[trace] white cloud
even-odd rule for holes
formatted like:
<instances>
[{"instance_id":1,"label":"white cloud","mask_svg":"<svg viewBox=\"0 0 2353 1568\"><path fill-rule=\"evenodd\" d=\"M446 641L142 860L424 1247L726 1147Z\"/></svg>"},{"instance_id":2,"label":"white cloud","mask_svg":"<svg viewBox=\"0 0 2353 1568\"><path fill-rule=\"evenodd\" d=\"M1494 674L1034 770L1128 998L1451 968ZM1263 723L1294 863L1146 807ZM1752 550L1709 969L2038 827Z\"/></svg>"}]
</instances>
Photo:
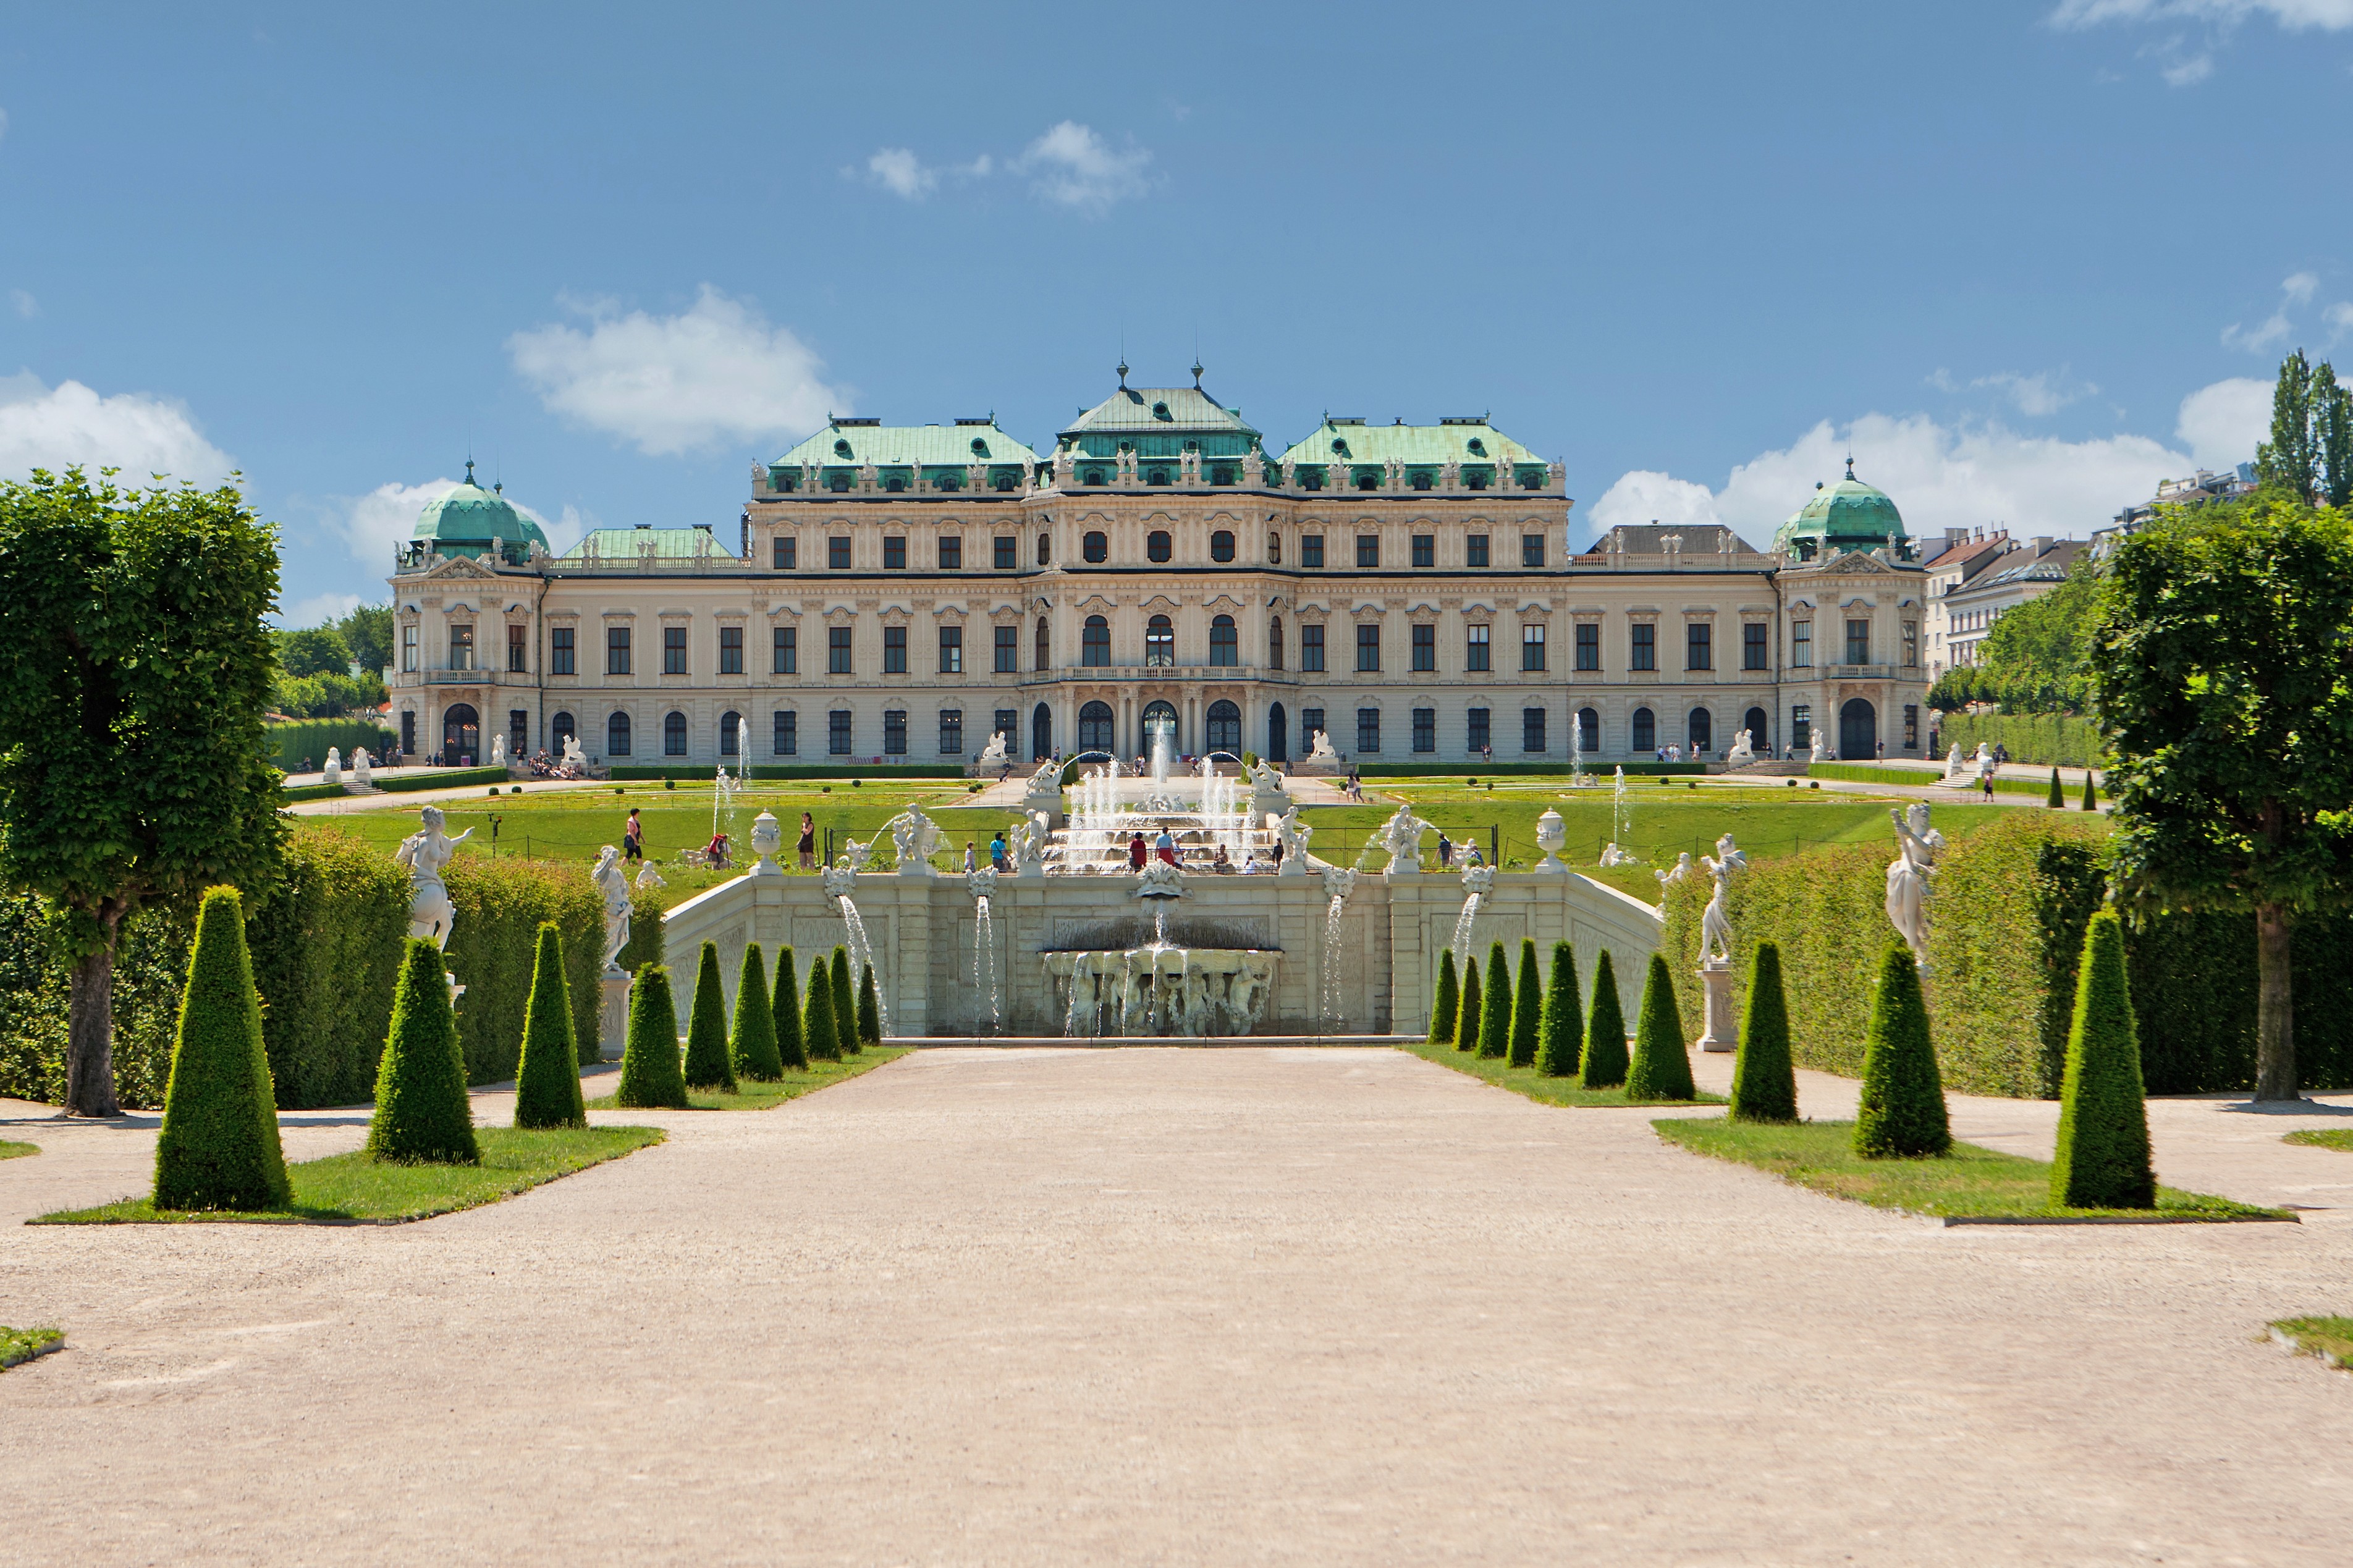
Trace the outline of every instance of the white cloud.
<instances>
[{"instance_id":1,"label":"white cloud","mask_svg":"<svg viewBox=\"0 0 2353 1568\"><path fill-rule=\"evenodd\" d=\"M2290 275L2281 285L2283 296L2286 302L2298 305L2309 302L2316 290L2318 280L2317 275L2308 270Z\"/></svg>"},{"instance_id":2,"label":"white cloud","mask_svg":"<svg viewBox=\"0 0 2353 1568\"><path fill-rule=\"evenodd\" d=\"M1142 195L1148 187L1144 173L1153 155L1143 148L1113 151L1092 128L1069 120L1058 123L1031 143L1014 166L1037 176L1035 193L1051 202L1100 214L1120 199Z\"/></svg>"},{"instance_id":3,"label":"white cloud","mask_svg":"<svg viewBox=\"0 0 2353 1568\"><path fill-rule=\"evenodd\" d=\"M2290 306L2310 303L2319 284L2316 274L2306 271L2291 275L2281 282L2282 306L2252 330L2235 322L2225 328L2220 337L2223 345L2253 353L2266 353L2283 344L2294 330L2287 312ZM2324 314L2334 325L2338 320L2335 308Z\"/></svg>"},{"instance_id":4,"label":"white cloud","mask_svg":"<svg viewBox=\"0 0 2353 1568\"><path fill-rule=\"evenodd\" d=\"M125 480L143 485L152 472L206 486L224 480L234 467L233 460L205 439L182 403L135 392L102 396L79 382L67 381L51 390L26 370L0 379L0 476L21 478L36 466L57 473L77 464L92 472L102 467L120 468Z\"/></svg>"},{"instance_id":5,"label":"white cloud","mask_svg":"<svg viewBox=\"0 0 2353 1568\"><path fill-rule=\"evenodd\" d=\"M394 547L411 539L419 515L427 505L448 493L461 481L442 478L414 485L390 481L363 496L333 499L325 507L330 525L343 536L353 556L367 567L389 572ZM508 495L503 496L521 514L542 525L557 554L573 546L588 529L601 525L596 518L567 503L554 518Z\"/></svg>"},{"instance_id":6,"label":"white cloud","mask_svg":"<svg viewBox=\"0 0 2353 1568\"><path fill-rule=\"evenodd\" d=\"M2176 438L2187 445L2197 466L2220 470L2253 459L2255 446L2269 436L2274 382L2251 378L2232 378L2209 384L2184 398L2179 407Z\"/></svg>"},{"instance_id":7,"label":"white cloud","mask_svg":"<svg viewBox=\"0 0 2353 1568\"><path fill-rule=\"evenodd\" d=\"M2046 416L2074 402L2099 393L2096 384L2070 382L2065 365L2055 371L2040 372L2031 375L2002 372L1967 382L1966 389L1992 388L2000 390L2022 414L2035 417ZM1927 378L1929 384L1947 393L1957 393L1966 388L1947 370L1941 367Z\"/></svg>"},{"instance_id":8,"label":"white cloud","mask_svg":"<svg viewBox=\"0 0 2353 1568\"><path fill-rule=\"evenodd\" d=\"M2332 31L2353 27L2353 0L2062 0L2048 20L2059 27L2086 27L2111 21L2139 22L2178 19L2199 20L2227 26L2256 16L2268 16L2289 31L2316 28Z\"/></svg>"},{"instance_id":9,"label":"white cloud","mask_svg":"<svg viewBox=\"0 0 2353 1568\"><path fill-rule=\"evenodd\" d=\"M1704 484L1677 479L1660 471L1634 470L1623 474L1591 509L1591 519L1597 533L1615 526L1657 523L1677 526L1710 523L1719 521L1714 495Z\"/></svg>"},{"instance_id":10,"label":"white cloud","mask_svg":"<svg viewBox=\"0 0 2353 1568\"><path fill-rule=\"evenodd\" d=\"M2169 87L2180 88L2194 85L2208 79L2215 68L2211 53L2200 53L2161 68L2160 72L2162 79Z\"/></svg>"},{"instance_id":11,"label":"white cloud","mask_svg":"<svg viewBox=\"0 0 2353 1568\"><path fill-rule=\"evenodd\" d=\"M869 160L866 166L868 177L875 184L905 199L921 200L935 189L938 183L938 172L923 166L909 148L886 148L879 149Z\"/></svg>"},{"instance_id":12,"label":"white cloud","mask_svg":"<svg viewBox=\"0 0 2353 1568\"><path fill-rule=\"evenodd\" d=\"M20 289L10 289L9 293L10 302L20 318L29 320L38 315L38 305L34 296L26 290Z\"/></svg>"},{"instance_id":13,"label":"white cloud","mask_svg":"<svg viewBox=\"0 0 2353 1568\"><path fill-rule=\"evenodd\" d=\"M770 325L757 310L704 284L694 305L678 316L656 317L640 310L622 314L612 301L565 302L591 322L586 331L559 322L514 333L507 345L517 371L554 412L628 440L650 455L673 455L729 443L746 444L803 434L823 423L828 410L847 411L850 395L820 379L824 363L788 330Z\"/></svg>"},{"instance_id":14,"label":"white cloud","mask_svg":"<svg viewBox=\"0 0 2353 1568\"><path fill-rule=\"evenodd\" d=\"M282 627L311 627L340 619L363 602L359 594L329 592L317 594L282 607L274 619Z\"/></svg>"}]
</instances>

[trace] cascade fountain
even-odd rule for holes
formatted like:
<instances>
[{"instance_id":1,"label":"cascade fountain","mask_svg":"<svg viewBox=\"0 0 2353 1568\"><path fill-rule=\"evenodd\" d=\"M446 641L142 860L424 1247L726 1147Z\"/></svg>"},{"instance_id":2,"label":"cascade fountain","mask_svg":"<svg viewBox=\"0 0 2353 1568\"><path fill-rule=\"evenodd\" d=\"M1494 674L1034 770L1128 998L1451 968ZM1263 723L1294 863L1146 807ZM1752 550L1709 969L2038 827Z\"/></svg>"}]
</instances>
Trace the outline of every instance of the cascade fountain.
<instances>
[{"instance_id":1,"label":"cascade fountain","mask_svg":"<svg viewBox=\"0 0 2353 1568\"><path fill-rule=\"evenodd\" d=\"M836 865L821 872L825 893L833 899L844 923L854 985L864 968L875 961L867 931L851 895L857 876L869 856L872 840L864 842L849 841L847 853L837 858ZM889 1034L889 1004L882 994L889 988L881 983L883 971L877 965L878 1004L884 1034Z\"/></svg>"},{"instance_id":2,"label":"cascade fountain","mask_svg":"<svg viewBox=\"0 0 2353 1568\"><path fill-rule=\"evenodd\" d=\"M1002 1020L996 958L991 899L996 890L998 874L993 868L981 868L966 874L966 885L975 900L974 947L972 975L976 1000L985 994L987 999L990 1033L998 1032Z\"/></svg>"},{"instance_id":3,"label":"cascade fountain","mask_svg":"<svg viewBox=\"0 0 2353 1568\"><path fill-rule=\"evenodd\" d=\"M1341 1014L1342 990L1339 974L1342 916L1346 900L1360 875L1356 869L1326 866L1322 872L1327 901L1318 1022L1324 1033L1338 1033L1343 1019Z\"/></svg>"},{"instance_id":4,"label":"cascade fountain","mask_svg":"<svg viewBox=\"0 0 2353 1568\"><path fill-rule=\"evenodd\" d=\"M747 785L751 780L753 769L749 721L739 716L736 724L739 784Z\"/></svg>"},{"instance_id":5,"label":"cascade fountain","mask_svg":"<svg viewBox=\"0 0 2353 1568\"><path fill-rule=\"evenodd\" d=\"M736 816L735 800L739 781L730 776L723 763L717 767L714 773L712 831L714 838L723 833L733 847Z\"/></svg>"},{"instance_id":6,"label":"cascade fountain","mask_svg":"<svg viewBox=\"0 0 2353 1568\"><path fill-rule=\"evenodd\" d=\"M1641 864L1638 858L1623 847L1631 821L1631 810L1623 769L1621 764L1615 769L1613 795L1612 836L1603 851L1599 863L1605 868Z\"/></svg>"},{"instance_id":7,"label":"cascade fountain","mask_svg":"<svg viewBox=\"0 0 2353 1568\"><path fill-rule=\"evenodd\" d=\"M1496 873L1494 868L1473 863L1465 863L1461 876L1466 896L1457 921L1451 944L1459 970L1469 956L1475 921L1483 899L1492 892Z\"/></svg>"}]
</instances>

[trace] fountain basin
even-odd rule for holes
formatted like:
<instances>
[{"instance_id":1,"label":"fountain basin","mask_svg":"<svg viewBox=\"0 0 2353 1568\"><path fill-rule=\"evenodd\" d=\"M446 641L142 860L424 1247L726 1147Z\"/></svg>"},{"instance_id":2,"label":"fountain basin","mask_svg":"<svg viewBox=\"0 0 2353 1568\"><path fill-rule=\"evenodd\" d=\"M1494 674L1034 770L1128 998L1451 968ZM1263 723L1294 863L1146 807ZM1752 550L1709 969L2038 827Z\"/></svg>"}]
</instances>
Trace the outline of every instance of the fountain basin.
<instances>
[{"instance_id":1,"label":"fountain basin","mask_svg":"<svg viewBox=\"0 0 2353 1568\"><path fill-rule=\"evenodd\" d=\"M1114 1035L1122 1037L1246 1036L1256 1027L1273 992L1279 952L1268 951L1150 946L1117 952L1059 952L1041 954L1052 999L1063 1011L1066 1038Z\"/></svg>"}]
</instances>

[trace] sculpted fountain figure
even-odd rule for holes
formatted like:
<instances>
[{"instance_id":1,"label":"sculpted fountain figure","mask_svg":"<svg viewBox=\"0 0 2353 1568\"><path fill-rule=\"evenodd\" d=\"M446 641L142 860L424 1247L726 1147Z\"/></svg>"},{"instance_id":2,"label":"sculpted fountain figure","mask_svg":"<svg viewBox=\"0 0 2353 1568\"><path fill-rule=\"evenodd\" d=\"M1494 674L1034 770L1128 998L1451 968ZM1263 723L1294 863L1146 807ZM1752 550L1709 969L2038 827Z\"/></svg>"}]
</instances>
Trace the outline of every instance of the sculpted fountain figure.
<instances>
[{"instance_id":1,"label":"sculpted fountain figure","mask_svg":"<svg viewBox=\"0 0 2353 1568\"><path fill-rule=\"evenodd\" d=\"M1946 761L1946 777L1948 782L1966 776L1967 771L1961 747L1957 742L1951 746Z\"/></svg>"},{"instance_id":2,"label":"sculpted fountain figure","mask_svg":"<svg viewBox=\"0 0 2353 1568\"><path fill-rule=\"evenodd\" d=\"M1280 773L1269 763L1259 762L1250 771L1251 793L1247 814L1251 824L1263 824L1270 816L1279 816L1293 809L1295 804L1283 786Z\"/></svg>"},{"instance_id":3,"label":"sculpted fountain figure","mask_svg":"<svg viewBox=\"0 0 2353 1568\"><path fill-rule=\"evenodd\" d=\"M1614 868L1641 864L1639 858L1621 848L1615 841L1606 844L1599 863L1602 868Z\"/></svg>"},{"instance_id":4,"label":"sculpted fountain figure","mask_svg":"<svg viewBox=\"0 0 2353 1568\"><path fill-rule=\"evenodd\" d=\"M1401 807L1378 831L1371 842L1372 846L1386 849L1392 858L1388 872L1391 876L1417 874L1420 871L1420 840L1430 825L1413 814L1410 806Z\"/></svg>"},{"instance_id":5,"label":"sculpted fountain figure","mask_svg":"<svg viewBox=\"0 0 2353 1568\"><path fill-rule=\"evenodd\" d=\"M898 859L898 873L902 876L929 876L937 874L930 862L930 857L937 848L941 837L939 826L917 807L911 807L890 824Z\"/></svg>"},{"instance_id":6,"label":"sculpted fountain figure","mask_svg":"<svg viewBox=\"0 0 2353 1568\"><path fill-rule=\"evenodd\" d=\"M1278 874L1285 876L1303 876L1307 869L1309 840L1314 831L1313 827L1303 824L1299 819L1298 807L1294 805L1277 820L1274 831L1282 847L1283 858Z\"/></svg>"},{"instance_id":7,"label":"sculpted fountain figure","mask_svg":"<svg viewBox=\"0 0 2353 1568\"><path fill-rule=\"evenodd\" d=\"M445 834L445 816L438 807L428 805L420 809L420 830L405 839L395 854L395 860L410 871L412 889L409 935L432 940L445 952L455 913L441 875L459 845L471 836L471 827L453 839Z\"/></svg>"},{"instance_id":8,"label":"sculpted fountain figure","mask_svg":"<svg viewBox=\"0 0 2353 1568\"><path fill-rule=\"evenodd\" d=\"M1014 876L1029 878L1041 877L1044 873L1043 849L1050 831L1046 814L1026 812L1014 827L1008 846Z\"/></svg>"},{"instance_id":9,"label":"sculpted fountain figure","mask_svg":"<svg viewBox=\"0 0 2353 1568\"><path fill-rule=\"evenodd\" d=\"M630 885L626 872L620 868L617 850L611 845L603 846L590 875L603 900L605 924L604 966L607 972L618 973L617 957L630 939Z\"/></svg>"},{"instance_id":10,"label":"sculpted fountain figure","mask_svg":"<svg viewBox=\"0 0 2353 1568\"><path fill-rule=\"evenodd\" d=\"M1890 808L1898 840L1899 856L1887 868L1885 906L1890 919L1923 969L1926 966L1927 906L1936 855L1946 842L1942 835L1930 826L1928 804L1917 801L1905 809Z\"/></svg>"}]
</instances>

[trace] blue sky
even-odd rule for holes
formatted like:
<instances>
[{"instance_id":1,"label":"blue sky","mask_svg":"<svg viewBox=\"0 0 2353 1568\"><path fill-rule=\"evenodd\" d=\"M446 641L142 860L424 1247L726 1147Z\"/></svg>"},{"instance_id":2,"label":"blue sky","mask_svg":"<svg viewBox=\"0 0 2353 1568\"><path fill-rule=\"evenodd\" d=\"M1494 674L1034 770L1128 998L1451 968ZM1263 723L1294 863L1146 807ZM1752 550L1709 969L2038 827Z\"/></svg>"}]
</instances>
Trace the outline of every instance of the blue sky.
<instances>
[{"instance_id":1,"label":"blue sky","mask_svg":"<svg viewBox=\"0 0 2353 1568\"><path fill-rule=\"evenodd\" d=\"M753 460L776 454L833 410L914 423L988 412L1033 444L1108 390L1123 345L1137 384L1184 383L1198 343L1209 389L1283 443L1330 412L1420 421L1475 411L1567 467L1576 538L1609 522L1723 518L1760 537L1852 448L1918 531L1956 525L2081 534L2167 476L2251 457L2279 353L2353 337L2343 105L2353 89L2353 0L2042 0L2038 3L1399 6L972 7L62 6L0 5L0 473L105 460L207 480L234 465L284 534L290 617L380 595L388 545L470 451L563 540L591 525L734 523Z\"/></svg>"}]
</instances>

